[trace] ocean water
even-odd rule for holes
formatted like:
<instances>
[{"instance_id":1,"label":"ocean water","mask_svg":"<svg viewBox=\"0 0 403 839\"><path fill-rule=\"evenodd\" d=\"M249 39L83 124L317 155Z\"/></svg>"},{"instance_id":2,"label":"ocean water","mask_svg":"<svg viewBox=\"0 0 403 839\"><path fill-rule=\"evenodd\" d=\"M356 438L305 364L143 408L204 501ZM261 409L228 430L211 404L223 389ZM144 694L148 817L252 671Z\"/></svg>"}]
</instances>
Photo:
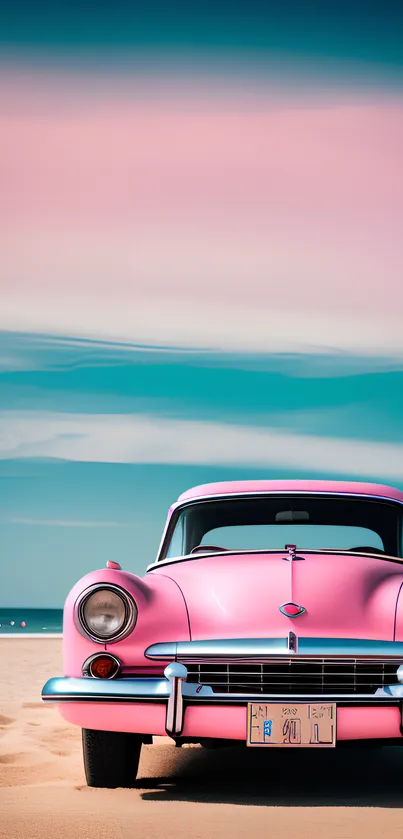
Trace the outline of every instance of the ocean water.
<instances>
[{"instance_id":1,"label":"ocean water","mask_svg":"<svg viewBox=\"0 0 403 839\"><path fill-rule=\"evenodd\" d=\"M0 636L3 635L27 636L33 634L49 635L60 634L62 630L63 609L45 609L23 608L14 607L16 608L0 608Z\"/></svg>"}]
</instances>

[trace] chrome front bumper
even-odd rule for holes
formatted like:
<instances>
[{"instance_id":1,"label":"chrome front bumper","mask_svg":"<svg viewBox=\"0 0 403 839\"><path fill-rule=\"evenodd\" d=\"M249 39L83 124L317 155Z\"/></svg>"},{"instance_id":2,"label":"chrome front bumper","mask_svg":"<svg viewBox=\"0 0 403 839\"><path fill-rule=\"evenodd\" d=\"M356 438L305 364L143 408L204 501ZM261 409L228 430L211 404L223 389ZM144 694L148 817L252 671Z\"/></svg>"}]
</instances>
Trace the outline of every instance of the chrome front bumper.
<instances>
[{"instance_id":1,"label":"chrome front bumper","mask_svg":"<svg viewBox=\"0 0 403 839\"><path fill-rule=\"evenodd\" d=\"M186 683L187 670L183 664L174 662L165 669L165 678L154 677L119 678L107 680L86 677L78 678L63 677L50 679L43 687L42 696L43 700L58 703L92 702L113 703L155 703L166 704L166 731L169 736L178 737L182 734L185 709L187 705L202 705L209 707L220 705L235 706L246 706L250 702L327 702L332 701L344 706L373 706L384 707L388 705L403 707L403 685L392 685L380 688L373 694L291 694L287 694L282 697L277 694L245 694L215 693L211 686Z\"/></svg>"},{"instance_id":2,"label":"chrome front bumper","mask_svg":"<svg viewBox=\"0 0 403 839\"><path fill-rule=\"evenodd\" d=\"M105 679L105 680L88 677L77 678L63 677L51 678L44 686L42 690L42 700L59 703L70 702L99 702L114 703L118 702L133 703L142 703L151 702L166 703L166 731L169 736L179 736L183 730L184 710L184 700L192 701L214 696L212 687L186 683L187 671L184 665L174 662L167 666L164 672L165 678L154 677L150 678L139 677L135 678Z\"/></svg>"}]
</instances>

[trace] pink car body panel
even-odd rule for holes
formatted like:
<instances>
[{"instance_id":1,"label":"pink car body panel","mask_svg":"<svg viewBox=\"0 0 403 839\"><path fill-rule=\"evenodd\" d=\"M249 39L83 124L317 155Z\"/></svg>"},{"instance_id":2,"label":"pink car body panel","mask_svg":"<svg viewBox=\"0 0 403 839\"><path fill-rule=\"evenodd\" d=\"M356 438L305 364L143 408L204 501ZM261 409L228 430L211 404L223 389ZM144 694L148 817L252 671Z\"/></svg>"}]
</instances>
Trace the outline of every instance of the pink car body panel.
<instances>
[{"instance_id":1,"label":"pink car body panel","mask_svg":"<svg viewBox=\"0 0 403 839\"><path fill-rule=\"evenodd\" d=\"M160 641L171 641L173 637L189 641L189 626L186 607L182 593L175 581L164 575L149 575L144 580L128 572L109 569L103 569L88 574L77 583L69 594L65 604L63 630L64 671L66 676L81 676L83 663L87 657L105 648L118 655L124 665L151 670L151 663L144 655L144 651L150 643L150 639ZM135 629L129 636L115 644L101 644L84 637L78 630L75 619L75 604L79 595L90 586L101 583L120 586L133 595L138 607L138 616Z\"/></svg>"},{"instance_id":2,"label":"pink car body panel","mask_svg":"<svg viewBox=\"0 0 403 839\"><path fill-rule=\"evenodd\" d=\"M163 674L165 663L153 663L144 653L150 645L167 642L224 639L285 637L291 631L306 637L403 641L403 564L375 556L363 556L351 554L298 552L299 562L284 561L284 551L279 553L219 554L157 564L142 578L122 570L107 568L89 573L76 584L67 597L64 612L64 676L81 678L83 662L93 654L105 650L118 656L124 667L138 674ZM78 628L75 603L85 589L99 584L119 586L133 596L138 608L136 628L126 637L116 643L100 644L90 639ZM322 493L372 496L403 503L403 492L384 485L334 481L238 481L203 485L184 492L170 509L165 529L178 506L207 497L262 493ZM59 706L65 719L84 728L133 732L156 735L165 733L165 707L163 703L67 702ZM401 714L398 707L337 707L338 739L387 738L400 736ZM190 706L186 709L183 736L246 739L246 707ZM296 619L280 613L280 605L290 600L306 610Z\"/></svg>"},{"instance_id":3,"label":"pink car body panel","mask_svg":"<svg viewBox=\"0 0 403 839\"><path fill-rule=\"evenodd\" d=\"M282 636L290 630L297 631L299 636L337 637L394 640L394 628L396 604L403 579L403 567L398 563L389 563L374 557L365 557L337 554L307 554L302 551L297 553L303 560L292 563L284 561L284 553L267 554L199 556L192 561L173 563L152 571L147 579L163 574L169 576L178 583L187 602L192 640L220 638ZM296 619L287 617L280 613L279 606L290 600L305 608L306 612Z\"/></svg>"},{"instance_id":4,"label":"pink car body panel","mask_svg":"<svg viewBox=\"0 0 403 839\"><path fill-rule=\"evenodd\" d=\"M137 704L132 706L110 703L65 703L59 707L63 717L66 721L84 728L103 730L120 731L161 736L165 736L165 707L161 704ZM395 707L376 708L364 707L338 707L337 712L337 740L351 740L395 738L400 737L400 710ZM245 740L247 711L245 707L214 707L210 708L189 706L186 711L183 736L193 738L209 738Z\"/></svg>"},{"instance_id":5,"label":"pink car body panel","mask_svg":"<svg viewBox=\"0 0 403 839\"><path fill-rule=\"evenodd\" d=\"M197 486L186 491L179 496L177 504L201 497L219 495L250 493L285 492L303 492L339 494L354 494L375 496L389 498L403 502L403 492L393 487L381 484L343 481L309 480L245 480L239 481L216 482ZM171 512L178 505L174 504L171 508Z\"/></svg>"}]
</instances>

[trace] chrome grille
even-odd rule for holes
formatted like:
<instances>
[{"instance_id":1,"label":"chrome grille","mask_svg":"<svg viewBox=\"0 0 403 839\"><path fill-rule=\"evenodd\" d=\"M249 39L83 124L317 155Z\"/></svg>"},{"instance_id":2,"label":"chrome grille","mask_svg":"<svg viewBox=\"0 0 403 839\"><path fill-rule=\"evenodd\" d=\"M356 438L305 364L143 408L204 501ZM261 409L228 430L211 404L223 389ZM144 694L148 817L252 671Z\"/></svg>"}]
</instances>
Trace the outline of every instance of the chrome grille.
<instances>
[{"instance_id":1,"label":"chrome grille","mask_svg":"<svg viewBox=\"0 0 403 839\"><path fill-rule=\"evenodd\" d=\"M186 665L188 670L188 682L210 685L215 693L279 694L284 696L288 693L313 694L342 694L349 693L372 694L381 686L397 683L396 671L402 659L372 660L368 659L306 658L289 657L269 661L259 664L217 663L207 662Z\"/></svg>"}]
</instances>

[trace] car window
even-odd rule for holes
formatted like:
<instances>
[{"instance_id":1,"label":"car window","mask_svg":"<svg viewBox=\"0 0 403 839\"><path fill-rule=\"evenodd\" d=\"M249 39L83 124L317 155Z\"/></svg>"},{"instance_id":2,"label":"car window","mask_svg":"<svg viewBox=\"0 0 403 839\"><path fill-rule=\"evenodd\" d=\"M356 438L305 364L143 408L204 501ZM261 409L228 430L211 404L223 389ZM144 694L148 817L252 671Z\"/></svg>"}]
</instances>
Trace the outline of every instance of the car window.
<instances>
[{"instance_id":1,"label":"car window","mask_svg":"<svg viewBox=\"0 0 403 839\"><path fill-rule=\"evenodd\" d=\"M367 550L384 551L387 555L402 556L402 506L392 502L357 496L330 496L310 494L290 496L249 496L208 500L192 501L174 513L161 550L160 559L189 555L197 546L209 545L231 550L282 550L287 543L296 544L299 549Z\"/></svg>"},{"instance_id":2,"label":"car window","mask_svg":"<svg viewBox=\"0 0 403 839\"><path fill-rule=\"evenodd\" d=\"M283 549L286 543L295 543L299 549L334 549L349 550L355 547L367 546L383 550L384 546L382 540L378 534L368 528L316 525L253 525L221 527L208 532L202 538L201 545L214 545L234 550Z\"/></svg>"}]
</instances>

